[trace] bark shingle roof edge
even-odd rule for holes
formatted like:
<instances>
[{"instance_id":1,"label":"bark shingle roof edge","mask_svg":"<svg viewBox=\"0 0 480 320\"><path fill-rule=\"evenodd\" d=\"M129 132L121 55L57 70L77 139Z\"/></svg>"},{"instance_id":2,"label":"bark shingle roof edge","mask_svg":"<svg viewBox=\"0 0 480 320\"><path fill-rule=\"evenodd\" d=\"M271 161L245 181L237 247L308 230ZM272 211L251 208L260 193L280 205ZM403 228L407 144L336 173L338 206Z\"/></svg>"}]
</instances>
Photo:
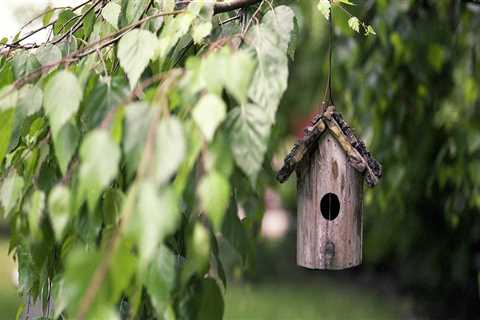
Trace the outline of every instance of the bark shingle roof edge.
<instances>
[{"instance_id":1,"label":"bark shingle roof edge","mask_svg":"<svg viewBox=\"0 0 480 320\"><path fill-rule=\"evenodd\" d=\"M336 112L334 106L330 106L323 114L317 114L312 120L309 126L304 129L304 136L296 142L291 150L284 159L284 164L277 174L277 180L281 183L285 182L296 168L306 154L312 149L316 147L318 139L327 129L331 135L335 137L347 155L349 163L358 171L364 174L365 179L368 185L372 187L376 185L382 176L382 166L371 154L367 149L364 142L355 135L353 131L343 118L339 112Z\"/></svg>"}]
</instances>

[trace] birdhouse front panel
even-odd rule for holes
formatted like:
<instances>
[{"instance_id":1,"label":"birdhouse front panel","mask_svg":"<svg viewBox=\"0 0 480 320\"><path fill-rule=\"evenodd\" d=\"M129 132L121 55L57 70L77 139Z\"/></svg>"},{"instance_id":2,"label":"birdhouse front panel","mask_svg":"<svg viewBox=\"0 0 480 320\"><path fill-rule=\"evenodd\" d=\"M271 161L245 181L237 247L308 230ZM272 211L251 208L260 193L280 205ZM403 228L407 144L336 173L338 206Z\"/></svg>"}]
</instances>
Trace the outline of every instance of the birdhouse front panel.
<instances>
[{"instance_id":1,"label":"birdhouse front panel","mask_svg":"<svg viewBox=\"0 0 480 320\"><path fill-rule=\"evenodd\" d=\"M298 196L298 214L297 263L302 266L315 269L342 269L352 267L361 263L362 257L362 210L363 176L349 164L346 154L335 138L327 133L318 138L317 147L304 157L298 168L297 190Z\"/></svg>"}]
</instances>

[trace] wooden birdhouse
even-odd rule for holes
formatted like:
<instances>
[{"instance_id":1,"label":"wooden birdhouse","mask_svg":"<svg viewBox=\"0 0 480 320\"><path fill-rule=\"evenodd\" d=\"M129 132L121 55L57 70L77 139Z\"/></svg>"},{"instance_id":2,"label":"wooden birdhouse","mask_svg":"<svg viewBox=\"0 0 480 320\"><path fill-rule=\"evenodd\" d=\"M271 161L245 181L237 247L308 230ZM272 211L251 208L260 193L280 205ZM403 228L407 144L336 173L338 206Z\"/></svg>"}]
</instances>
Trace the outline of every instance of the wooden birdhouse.
<instances>
[{"instance_id":1,"label":"wooden birdhouse","mask_svg":"<svg viewBox=\"0 0 480 320\"><path fill-rule=\"evenodd\" d=\"M283 167L279 171L276 178L281 182L286 181L294 170L297 174L297 211L298 215L297 242L297 265L313 269L344 269L359 265L362 260L362 230L363 182L365 178L367 185L372 187L377 183L382 174L382 167L370 154L361 140L355 135L339 113L335 111L335 107L331 106L322 114L318 114L304 130L304 137L296 143L285 159Z\"/></svg>"}]
</instances>

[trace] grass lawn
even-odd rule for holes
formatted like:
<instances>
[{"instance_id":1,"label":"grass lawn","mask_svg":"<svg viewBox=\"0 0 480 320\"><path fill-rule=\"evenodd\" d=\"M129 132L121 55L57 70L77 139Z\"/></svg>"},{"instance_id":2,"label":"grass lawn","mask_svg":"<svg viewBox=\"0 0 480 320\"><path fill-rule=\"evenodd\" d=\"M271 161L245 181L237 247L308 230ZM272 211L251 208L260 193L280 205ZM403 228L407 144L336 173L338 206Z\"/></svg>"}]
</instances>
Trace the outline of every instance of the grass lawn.
<instances>
[{"instance_id":1,"label":"grass lawn","mask_svg":"<svg viewBox=\"0 0 480 320\"><path fill-rule=\"evenodd\" d=\"M403 318L399 308L391 299L387 299L372 291L350 285L339 285L332 280L328 279L321 282L306 284L268 284L256 286L229 287L227 290L225 320L327 320L331 319L352 320L378 320L382 319L393 320Z\"/></svg>"}]
</instances>

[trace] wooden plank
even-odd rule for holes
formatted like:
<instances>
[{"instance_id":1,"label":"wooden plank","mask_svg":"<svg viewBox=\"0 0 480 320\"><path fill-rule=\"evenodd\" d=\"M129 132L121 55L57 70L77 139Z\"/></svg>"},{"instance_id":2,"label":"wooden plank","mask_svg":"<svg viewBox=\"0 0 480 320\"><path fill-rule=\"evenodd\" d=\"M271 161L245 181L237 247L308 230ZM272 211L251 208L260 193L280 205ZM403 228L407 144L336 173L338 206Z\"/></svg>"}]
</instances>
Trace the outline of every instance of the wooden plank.
<instances>
[{"instance_id":1,"label":"wooden plank","mask_svg":"<svg viewBox=\"0 0 480 320\"><path fill-rule=\"evenodd\" d=\"M315 151L305 157L297 169L298 179L297 193L298 205L297 264L311 269L330 269L334 270L352 267L360 264L362 259L362 205L363 183L362 174L350 165L348 158L343 149L335 138L329 132L325 132L318 141L318 146ZM321 213L320 204L322 197L328 193L334 193L340 201L340 209L338 217L331 221L324 218Z\"/></svg>"}]
</instances>

